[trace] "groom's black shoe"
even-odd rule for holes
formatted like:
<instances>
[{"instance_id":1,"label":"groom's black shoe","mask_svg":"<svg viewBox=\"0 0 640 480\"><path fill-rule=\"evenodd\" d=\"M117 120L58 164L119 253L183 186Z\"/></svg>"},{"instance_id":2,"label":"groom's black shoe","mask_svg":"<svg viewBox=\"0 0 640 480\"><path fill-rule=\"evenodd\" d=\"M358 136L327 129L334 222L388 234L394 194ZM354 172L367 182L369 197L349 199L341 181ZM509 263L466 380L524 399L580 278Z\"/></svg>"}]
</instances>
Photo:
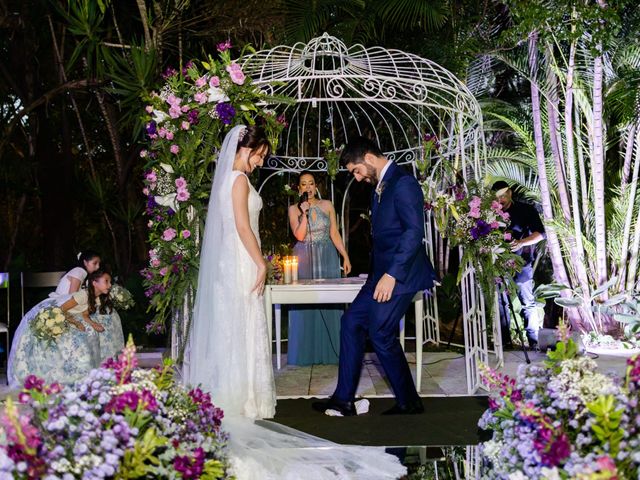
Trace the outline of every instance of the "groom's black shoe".
<instances>
[{"instance_id":1,"label":"groom's black shoe","mask_svg":"<svg viewBox=\"0 0 640 480\"><path fill-rule=\"evenodd\" d=\"M382 415L408 415L421 414L425 411L421 401L419 400L406 405L397 404L393 407L383 412Z\"/></svg>"},{"instance_id":2,"label":"groom's black shoe","mask_svg":"<svg viewBox=\"0 0 640 480\"><path fill-rule=\"evenodd\" d=\"M339 412L344 416L354 416L358 414L355 407L354 402L350 402L340 401L330 397L327 401L322 401L312 402L312 408L315 410L323 413L327 410L335 410Z\"/></svg>"}]
</instances>

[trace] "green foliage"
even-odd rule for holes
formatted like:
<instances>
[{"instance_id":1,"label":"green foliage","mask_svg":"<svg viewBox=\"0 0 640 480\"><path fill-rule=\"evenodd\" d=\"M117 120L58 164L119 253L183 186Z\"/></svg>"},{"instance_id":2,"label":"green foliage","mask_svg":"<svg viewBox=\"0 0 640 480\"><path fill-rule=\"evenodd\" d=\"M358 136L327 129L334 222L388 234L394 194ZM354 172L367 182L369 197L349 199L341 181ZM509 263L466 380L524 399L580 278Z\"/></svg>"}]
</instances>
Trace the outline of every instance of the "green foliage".
<instances>
[{"instance_id":1,"label":"green foliage","mask_svg":"<svg viewBox=\"0 0 640 480\"><path fill-rule=\"evenodd\" d=\"M608 46L620 32L622 24L621 13L625 7L636 2L628 0L607 0L604 8L600 6L598 1L566 0L503 0L504 4L509 7L509 12L513 19L513 27L505 33L503 37L506 42L513 44L519 40L528 37L531 32L538 32L541 39L558 42L582 40L587 42L588 47L596 54L600 46Z\"/></svg>"},{"instance_id":2,"label":"green foliage","mask_svg":"<svg viewBox=\"0 0 640 480\"><path fill-rule=\"evenodd\" d=\"M123 480L127 479L152 478L157 466L161 464L157 456L159 449L167 444L167 439L157 434L155 427L152 427L145 431L143 437L135 442L134 448L126 451L122 460L120 468L114 478Z\"/></svg>"},{"instance_id":3,"label":"green foliage","mask_svg":"<svg viewBox=\"0 0 640 480\"><path fill-rule=\"evenodd\" d=\"M620 443L624 436L624 432L620 427L622 416L625 410L622 408L616 409L617 403L613 395L600 396L597 400L586 404L587 408L591 414L595 416L595 422L590 426L600 444L599 452L608 454L615 459L619 451Z\"/></svg>"},{"instance_id":4,"label":"green foliage","mask_svg":"<svg viewBox=\"0 0 640 480\"><path fill-rule=\"evenodd\" d=\"M339 155L338 151L345 147L343 146L336 149L333 145L330 138L329 140L328 138L321 141L324 152L324 157L326 161L327 165L327 173L332 181L334 181L339 170Z\"/></svg>"},{"instance_id":5,"label":"green foliage","mask_svg":"<svg viewBox=\"0 0 640 480\"><path fill-rule=\"evenodd\" d=\"M577 357L579 353L578 347L570 337L568 340L559 342L556 345L554 350L550 350L546 353L548 359L544 362L547 367L552 369L556 373L560 372L561 369L560 364L564 361L573 359Z\"/></svg>"}]
</instances>

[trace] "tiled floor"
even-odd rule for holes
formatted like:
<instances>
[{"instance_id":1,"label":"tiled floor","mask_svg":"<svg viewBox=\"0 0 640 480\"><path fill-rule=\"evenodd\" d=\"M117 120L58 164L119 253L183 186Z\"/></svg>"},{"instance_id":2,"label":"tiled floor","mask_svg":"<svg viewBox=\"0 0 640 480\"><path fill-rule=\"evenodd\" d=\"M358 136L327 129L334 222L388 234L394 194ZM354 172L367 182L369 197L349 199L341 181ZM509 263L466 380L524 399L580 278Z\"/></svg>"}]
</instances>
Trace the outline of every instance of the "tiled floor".
<instances>
[{"instance_id":1,"label":"tiled floor","mask_svg":"<svg viewBox=\"0 0 640 480\"><path fill-rule=\"evenodd\" d=\"M294 366L286 364L286 355L282 355L282 369L275 371L276 391L279 398L293 398L311 396L328 396L333 393L337 380L338 370L337 365ZM466 395L467 391L464 358L460 352L425 352L423 356L422 383L421 394L443 396ZM366 354L357 396L392 396L391 390L375 353ZM600 355L596 360L602 373L613 373L623 377L626 367L624 358ZM501 371L510 376L515 376L520 366L525 364L523 351L507 351L505 355L505 363ZM546 358L544 354L528 351L531 362L540 363ZM407 357L415 380L415 354L409 353Z\"/></svg>"},{"instance_id":2,"label":"tiled floor","mask_svg":"<svg viewBox=\"0 0 640 480\"><path fill-rule=\"evenodd\" d=\"M337 365L327 365L299 366L287 365L286 354L282 354L282 369L276 370L274 357L274 367L277 397L282 398L293 398L314 396L323 397L332 395L337 381L338 369ZM461 353L451 351L441 352L432 352L426 351L423 356L422 381L421 394L442 396L463 395L467 394L464 358ZM371 397L392 395L390 388L380 364L374 353L366 353L357 395ZM595 360L603 373L613 373L623 377L626 369L626 358L601 355ZM520 366L526 364L522 350L505 352L505 364L501 371L511 376L515 376ZM11 392L6 383L5 371L0 371L0 402L10 393L13 397L17 392ZM532 362L541 362L546 357L541 353L528 352ZM407 357L415 380L415 353L408 353Z\"/></svg>"}]
</instances>

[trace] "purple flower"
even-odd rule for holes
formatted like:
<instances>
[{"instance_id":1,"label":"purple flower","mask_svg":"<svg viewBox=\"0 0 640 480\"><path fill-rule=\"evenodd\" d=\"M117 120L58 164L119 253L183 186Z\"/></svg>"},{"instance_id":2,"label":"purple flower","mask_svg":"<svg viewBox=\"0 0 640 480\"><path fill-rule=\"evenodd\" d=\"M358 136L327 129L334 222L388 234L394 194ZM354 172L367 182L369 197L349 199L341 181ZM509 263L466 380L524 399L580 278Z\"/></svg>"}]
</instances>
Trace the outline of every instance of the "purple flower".
<instances>
[{"instance_id":1,"label":"purple flower","mask_svg":"<svg viewBox=\"0 0 640 480\"><path fill-rule=\"evenodd\" d=\"M232 46L232 45L229 39L224 42L220 42L222 43L217 44L217 49L219 52L223 52L230 49Z\"/></svg>"},{"instance_id":2,"label":"purple flower","mask_svg":"<svg viewBox=\"0 0 640 480\"><path fill-rule=\"evenodd\" d=\"M166 212L169 217L170 217L175 215L175 211L171 208L169 207Z\"/></svg>"},{"instance_id":3,"label":"purple flower","mask_svg":"<svg viewBox=\"0 0 640 480\"><path fill-rule=\"evenodd\" d=\"M489 234L492 230L491 226L486 222L482 220L477 220L475 227L471 228L470 233L474 241Z\"/></svg>"},{"instance_id":4,"label":"purple flower","mask_svg":"<svg viewBox=\"0 0 640 480\"><path fill-rule=\"evenodd\" d=\"M39 392L43 390L44 384L44 380L34 375L30 375L25 378L24 383L24 390L35 390Z\"/></svg>"},{"instance_id":5,"label":"purple flower","mask_svg":"<svg viewBox=\"0 0 640 480\"><path fill-rule=\"evenodd\" d=\"M177 74L178 73L177 70L171 67L168 67L162 75L163 79L167 79Z\"/></svg>"},{"instance_id":6,"label":"purple flower","mask_svg":"<svg viewBox=\"0 0 640 480\"><path fill-rule=\"evenodd\" d=\"M190 111L189 112L187 116L189 122L193 125L197 125L199 122L199 114L198 110L194 109Z\"/></svg>"},{"instance_id":7,"label":"purple flower","mask_svg":"<svg viewBox=\"0 0 640 480\"><path fill-rule=\"evenodd\" d=\"M150 121L146 126L146 131L148 135L153 135L157 133L157 126L155 121Z\"/></svg>"},{"instance_id":8,"label":"purple flower","mask_svg":"<svg viewBox=\"0 0 640 480\"><path fill-rule=\"evenodd\" d=\"M227 125L231 124L236 112L234 108L230 103L222 102L217 104L215 109L218 116L223 124Z\"/></svg>"},{"instance_id":9,"label":"purple flower","mask_svg":"<svg viewBox=\"0 0 640 480\"><path fill-rule=\"evenodd\" d=\"M192 67L194 65L193 61L189 61L183 68L182 70L182 74L186 80L190 80L190 78L188 74L188 69Z\"/></svg>"}]
</instances>

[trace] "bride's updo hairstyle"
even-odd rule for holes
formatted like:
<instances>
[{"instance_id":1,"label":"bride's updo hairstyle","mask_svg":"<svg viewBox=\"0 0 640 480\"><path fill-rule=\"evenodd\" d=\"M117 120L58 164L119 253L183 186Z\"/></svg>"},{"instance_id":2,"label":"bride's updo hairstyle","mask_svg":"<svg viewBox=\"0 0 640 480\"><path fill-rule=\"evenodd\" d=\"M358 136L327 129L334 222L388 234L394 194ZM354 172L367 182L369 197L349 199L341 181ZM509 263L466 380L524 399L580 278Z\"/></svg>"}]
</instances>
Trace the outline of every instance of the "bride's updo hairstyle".
<instances>
[{"instance_id":1,"label":"bride's updo hairstyle","mask_svg":"<svg viewBox=\"0 0 640 480\"><path fill-rule=\"evenodd\" d=\"M266 153L265 158L270 156L272 148L268 140L265 132L263 128L258 126L247 126L244 130L240 132L238 142L237 151L239 151L241 147L250 148L251 150L250 156L260 150L261 148L266 147Z\"/></svg>"}]
</instances>

